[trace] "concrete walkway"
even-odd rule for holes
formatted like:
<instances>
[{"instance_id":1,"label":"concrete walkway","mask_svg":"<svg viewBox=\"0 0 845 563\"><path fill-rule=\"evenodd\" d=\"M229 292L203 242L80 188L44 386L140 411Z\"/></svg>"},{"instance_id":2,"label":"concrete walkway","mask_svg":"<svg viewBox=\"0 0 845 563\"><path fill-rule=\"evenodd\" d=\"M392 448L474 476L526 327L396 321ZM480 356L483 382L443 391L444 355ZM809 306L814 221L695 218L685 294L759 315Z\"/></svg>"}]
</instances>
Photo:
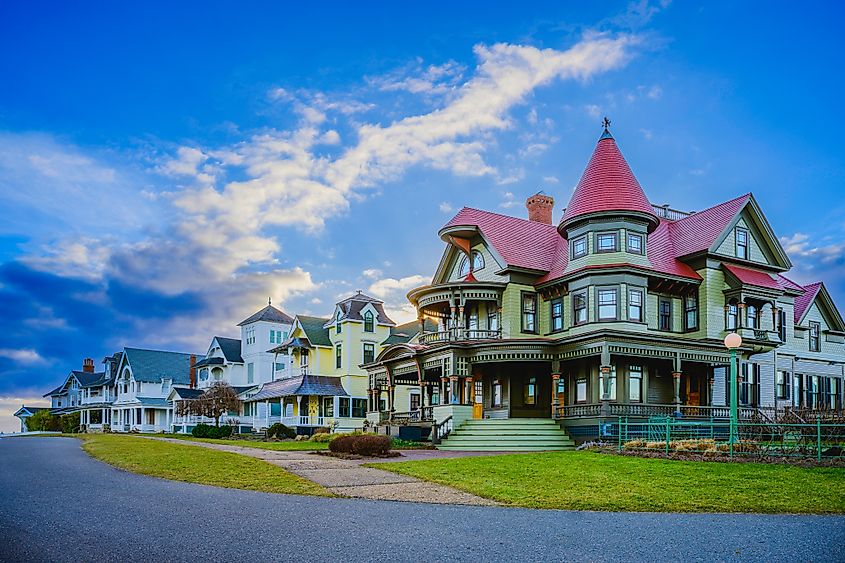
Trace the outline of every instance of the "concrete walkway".
<instances>
[{"instance_id":1,"label":"concrete walkway","mask_svg":"<svg viewBox=\"0 0 845 563\"><path fill-rule=\"evenodd\" d=\"M449 487L361 465L371 460L344 460L327 456L316 455L307 451L282 451L168 438L142 437L149 439L202 447L239 454L263 460L325 487L338 496L376 500L406 501L427 503L496 506L496 502ZM426 458L441 457L459 457L455 455L436 455L428 454ZM399 460L403 458L389 458Z\"/></svg>"}]
</instances>

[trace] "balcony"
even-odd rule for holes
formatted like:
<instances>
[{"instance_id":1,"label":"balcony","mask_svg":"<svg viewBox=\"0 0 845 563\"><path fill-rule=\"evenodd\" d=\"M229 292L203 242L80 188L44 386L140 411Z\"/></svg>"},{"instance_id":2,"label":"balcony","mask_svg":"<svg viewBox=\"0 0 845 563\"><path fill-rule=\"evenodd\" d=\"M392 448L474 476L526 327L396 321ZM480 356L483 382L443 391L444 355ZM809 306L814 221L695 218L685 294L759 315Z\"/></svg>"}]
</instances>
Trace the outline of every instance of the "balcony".
<instances>
[{"instance_id":1,"label":"balcony","mask_svg":"<svg viewBox=\"0 0 845 563\"><path fill-rule=\"evenodd\" d=\"M425 345L434 345L442 343L466 341L489 340L502 339L501 330L472 329L454 328L450 328L442 331L423 333L420 338L420 342Z\"/></svg>"}]
</instances>

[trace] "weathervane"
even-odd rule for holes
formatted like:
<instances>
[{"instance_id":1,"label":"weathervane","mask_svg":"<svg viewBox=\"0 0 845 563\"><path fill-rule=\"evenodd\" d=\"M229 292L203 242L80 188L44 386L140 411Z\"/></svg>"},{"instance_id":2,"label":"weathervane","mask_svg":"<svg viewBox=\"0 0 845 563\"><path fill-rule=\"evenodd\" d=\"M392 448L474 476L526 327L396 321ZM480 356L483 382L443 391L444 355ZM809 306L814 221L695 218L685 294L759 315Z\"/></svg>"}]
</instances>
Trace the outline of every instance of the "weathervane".
<instances>
[{"instance_id":1,"label":"weathervane","mask_svg":"<svg viewBox=\"0 0 845 563\"><path fill-rule=\"evenodd\" d=\"M602 124L604 128L604 132L608 133L609 132L609 128L611 121L605 116L603 120Z\"/></svg>"},{"instance_id":2,"label":"weathervane","mask_svg":"<svg viewBox=\"0 0 845 563\"><path fill-rule=\"evenodd\" d=\"M272 305L271 298L272 297L268 297L268 306Z\"/></svg>"}]
</instances>

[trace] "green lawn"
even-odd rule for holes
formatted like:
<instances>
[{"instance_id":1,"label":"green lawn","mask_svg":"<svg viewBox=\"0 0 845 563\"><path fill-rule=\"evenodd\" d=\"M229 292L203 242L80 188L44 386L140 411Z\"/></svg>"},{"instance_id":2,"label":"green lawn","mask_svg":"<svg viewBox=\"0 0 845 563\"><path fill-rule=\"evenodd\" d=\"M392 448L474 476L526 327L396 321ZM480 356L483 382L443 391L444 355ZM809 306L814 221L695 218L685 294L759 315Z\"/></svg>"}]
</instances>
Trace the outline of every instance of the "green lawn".
<instances>
[{"instance_id":1,"label":"green lawn","mask_svg":"<svg viewBox=\"0 0 845 563\"><path fill-rule=\"evenodd\" d=\"M83 436L83 449L95 458L120 468L137 473L168 479L224 487L276 493L331 496L330 492L318 485L261 460L233 453L223 452L196 446L177 444L123 435L105 434L89 434Z\"/></svg>"},{"instance_id":2,"label":"green lawn","mask_svg":"<svg viewBox=\"0 0 845 563\"><path fill-rule=\"evenodd\" d=\"M202 438L196 438L188 434L141 434L146 436L175 439L190 441L231 445L261 449L285 451L305 451L324 450L328 448L328 444L315 442L301 441L266 442L247 440L214 439Z\"/></svg>"},{"instance_id":3,"label":"green lawn","mask_svg":"<svg viewBox=\"0 0 845 563\"><path fill-rule=\"evenodd\" d=\"M548 453L476 457L376 464L379 468L451 486L513 506L553 509L626 511L693 512L825 513L845 513L845 468L802 468L779 465L743 463L687 462L637 458L586 452Z\"/></svg>"}]
</instances>

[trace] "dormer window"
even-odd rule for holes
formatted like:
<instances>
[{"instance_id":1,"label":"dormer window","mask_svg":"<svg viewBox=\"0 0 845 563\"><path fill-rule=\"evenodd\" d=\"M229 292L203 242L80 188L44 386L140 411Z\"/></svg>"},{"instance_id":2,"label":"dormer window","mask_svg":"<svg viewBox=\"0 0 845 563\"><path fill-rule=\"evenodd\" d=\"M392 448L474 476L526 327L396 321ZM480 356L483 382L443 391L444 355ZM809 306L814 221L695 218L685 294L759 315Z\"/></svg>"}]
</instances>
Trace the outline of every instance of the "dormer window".
<instances>
[{"instance_id":1,"label":"dormer window","mask_svg":"<svg viewBox=\"0 0 845 563\"><path fill-rule=\"evenodd\" d=\"M341 326L342 312L338 311L336 315L336 331L337 335L342 333L342 324Z\"/></svg>"},{"instance_id":2,"label":"dormer window","mask_svg":"<svg viewBox=\"0 0 845 563\"><path fill-rule=\"evenodd\" d=\"M748 231L744 229L738 228L736 230L736 254L737 258L744 259L748 259Z\"/></svg>"},{"instance_id":3,"label":"dormer window","mask_svg":"<svg viewBox=\"0 0 845 563\"><path fill-rule=\"evenodd\" d=\"M605 233L598 233L596 236L596 252L614 252L618 250L618 237L616 232L609 232Z\"/></svg>"},{"instance_id":4,"label":"dormer window","mask_svg":"<svg viewBox=\"0 0 845 563\"><path fill-rule=\"evenodd\" d=\"M582 236L573 240L572 245L572 255L573 259L582 257L587 255L588 251L587 244L587 236Z\"/></svg>"},{"instance_id":5,"label":"dormer window","mask_svg":"<svg viewBox=\"0 0 845 563\"><path fill-rule=\"evenodd\" d=\"M634 254L644 254L643 249L643 235L638 233L630 233L630 231L627 235L627 252Z\"/></svg>"},{"instance_id":6,"label":"dormer window","mask_svg":"<svg viewBox=\"0 0 845 563\"><path fill-rule=\"evenodd\" d=\"M364 332L374 332L374 317L372 311L366 311L364 315Z\"/></svg>"},{"instance_id":7,"label":"dormer window","mask_svg":"<svg viewBox=\"0 0 845 563\"><path fill-rule=\"evenodd\" d=\"M479 252L475 250L471 252L472 266L472 271L478 271L484 268L484 261L483 257ZM462 259L459 270L459 274L462 278L468 275L470 270L469 265L469 261L466 255Z\"/></svg>"},{"instance_id":8,"label":"dormer window","mask_svg":"<svg viewBox=\"0 0 845 563\"><path fill-rule=\"evenodd\" d=\"M809 322L809 351L814 352L820 352L820 322Z\"/></svg>"}]
</instances>

